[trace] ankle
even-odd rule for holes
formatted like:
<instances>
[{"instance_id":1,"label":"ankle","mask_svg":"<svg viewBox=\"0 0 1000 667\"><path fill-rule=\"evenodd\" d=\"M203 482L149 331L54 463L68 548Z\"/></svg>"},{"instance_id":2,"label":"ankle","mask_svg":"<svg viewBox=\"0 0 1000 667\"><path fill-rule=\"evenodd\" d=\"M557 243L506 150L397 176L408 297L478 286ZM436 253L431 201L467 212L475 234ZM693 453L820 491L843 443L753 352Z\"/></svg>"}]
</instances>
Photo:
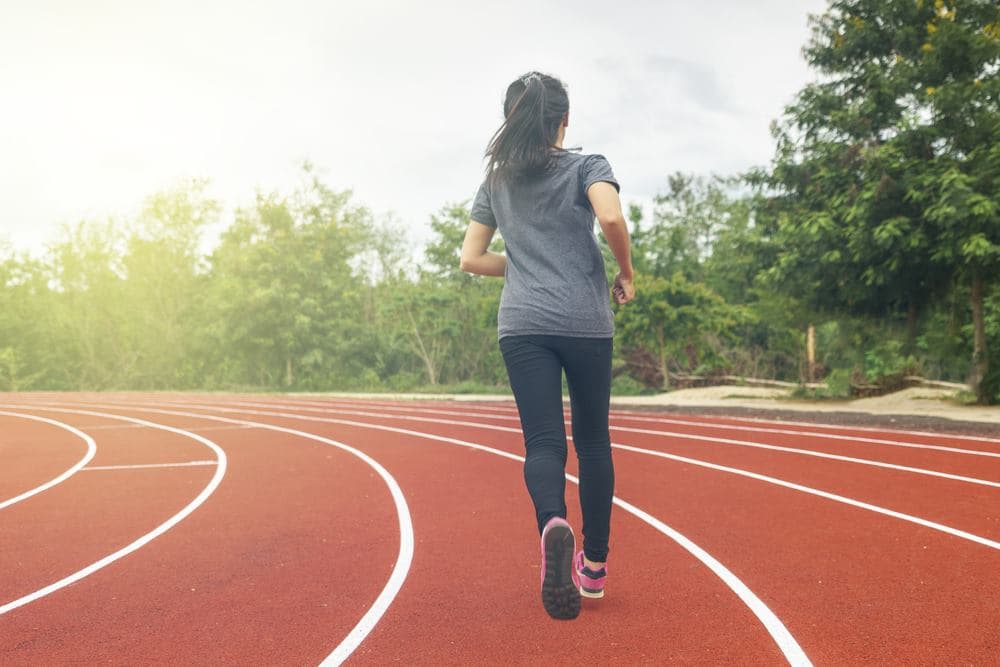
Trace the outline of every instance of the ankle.
<instances>
[{"instance_id":1,"label":"ankle","mask_svg":"<svg viewBox=\"0 0 1000 667\"><path fill-rule=\"evenodd\" d=\"M605 562L597 562L589 560L585 555L584 557L584 566L591 570L595 572L600 570L605 566Z\"/></svg>"}]
</instances>

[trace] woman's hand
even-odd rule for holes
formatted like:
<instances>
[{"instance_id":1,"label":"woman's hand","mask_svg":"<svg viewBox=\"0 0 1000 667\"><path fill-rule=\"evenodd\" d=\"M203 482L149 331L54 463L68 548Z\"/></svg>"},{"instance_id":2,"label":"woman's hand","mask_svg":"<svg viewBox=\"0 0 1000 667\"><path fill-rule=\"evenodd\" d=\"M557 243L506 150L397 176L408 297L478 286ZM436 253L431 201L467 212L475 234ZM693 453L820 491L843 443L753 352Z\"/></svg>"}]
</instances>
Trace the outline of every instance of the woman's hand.
<instances>
[{"instance_id":1,"label":"woman's hand","mask_svg":"<svg viewBox=\"0 0 1000 667\"><path fill-rule=\"evenodd\" d=\"M625 278L620 271L616 276L612 290L612 294L616 303L621 305L633 300L635 296L635 290L631 277Z\"/></svg>"}]
</instances>

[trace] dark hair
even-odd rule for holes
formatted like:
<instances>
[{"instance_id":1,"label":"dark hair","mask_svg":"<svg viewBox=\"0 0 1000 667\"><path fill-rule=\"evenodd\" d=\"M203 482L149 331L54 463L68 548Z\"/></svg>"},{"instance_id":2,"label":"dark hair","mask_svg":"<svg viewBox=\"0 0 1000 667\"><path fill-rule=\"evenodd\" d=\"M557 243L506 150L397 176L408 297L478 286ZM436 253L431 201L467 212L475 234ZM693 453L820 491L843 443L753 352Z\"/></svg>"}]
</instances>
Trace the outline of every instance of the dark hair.
<instances>
[{"instance_id":1,"label":"dark hair","mask_svg":"<svg viewBox=\"0 0 1000 667\"><path fill-rule=\"evenodd\" d=\"M508 180L523 176L537 174L550 166L554 155L562 151L553 147L562 119L569 109L568 97L563 83L554 77L532 71L513 81L507 88L503 107L505 120L493 136L485 153L488 160L486 174L488 179Z\"/></svg>"}]
</instances>

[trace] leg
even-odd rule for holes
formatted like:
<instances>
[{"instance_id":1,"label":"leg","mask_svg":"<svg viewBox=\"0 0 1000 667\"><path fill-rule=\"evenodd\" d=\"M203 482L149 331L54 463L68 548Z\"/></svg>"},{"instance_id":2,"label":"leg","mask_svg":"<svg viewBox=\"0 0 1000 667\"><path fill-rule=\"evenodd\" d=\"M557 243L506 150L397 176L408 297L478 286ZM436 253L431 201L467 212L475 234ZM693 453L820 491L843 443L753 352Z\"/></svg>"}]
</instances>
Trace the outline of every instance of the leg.
<instances>
[{"instance_id":1,"label":"leg","mask_svg":"<svg viewBox=\"0 0 1000 667\"><path fill-rule=\"evenodd\" d=\"M544 336L506 336L499 341L501 350L520 415L526 450L526 460L524 466L524 479L535 508L539 534L551 517L566 517L565 493L565 469L567 447L562 407L561 383L562 369L557 355L544 344Z\"/></svg>"},{"instance_id":2,"label":"leg","mask_svg":"<svg viewBox=\"0 0 1000 667\"><path fill-rule=\"evenodd\" d=\"M583 520L584 552L587 559L595 563L603 563L607 559L611 512L614 489L614 472L608 423L611 377L612 339L564 338L559 348L566 372L571 402L573 440L579 465L580 477L579 493Z\"/></svg>"}]
</instances>

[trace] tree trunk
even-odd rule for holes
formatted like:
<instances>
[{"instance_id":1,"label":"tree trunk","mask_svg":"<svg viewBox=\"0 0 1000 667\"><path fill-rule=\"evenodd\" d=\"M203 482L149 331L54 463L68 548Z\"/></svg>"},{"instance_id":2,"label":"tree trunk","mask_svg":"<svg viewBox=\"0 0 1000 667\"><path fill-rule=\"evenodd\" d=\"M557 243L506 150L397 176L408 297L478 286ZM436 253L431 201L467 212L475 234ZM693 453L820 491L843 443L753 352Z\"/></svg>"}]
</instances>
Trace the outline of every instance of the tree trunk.
<instances>
[{"instance_id":1,"label":"tree trunk","mask_svg":"<svg viewBox=\"0 0 1000 667\"><path fill-rule=\"evenodd\" d=\"M807 379L809 383L815 383L815 367L816 363L815 348L815 325L809 324L807 328Z\"/></svg>"},{"instance_id":2,"label":"tree trunk","mask_svg":"<svg viewBox=\"0 0 1000 667\"><path fill-rule=\"evenodd\" d=\"M291 357L286 357L286 375L285 382L286 386L290 386L294 383L293 368L293 363Z\"/></svg>"},{"instance_id":3,"label":"tree trunk","mask_svg":"<svg viewBox=\"0 0 1000 667\"><path fill-rule=\"evenodd\" d=\"M908 309L907 313L905 351L908 353L912 353L915 347L919 310L916 305L911 304Z\"/></svg>"},{"instance_id":4,"label":"tree trunk","mask_svg":"<svg viewBox=\"0 0 1000 667\"><path fill-rule=\"evenodd\" d=\"M670 388L669 374L667 369L665 344L664 335L662 330L657 330L658 348L659 346L658 354L660 367L660 371L662 375L662 384L661 388L666 391Z\"/></svg>"},{"instance_id":5,"label":"tree trunk","mask_svg":"<svg viewBox=\"0 0 1000 667\"><path fill-rule=\"evenodd\" d=\"M982 382L988 370L988 359L986 345L985 325L983 309L984 280L980 274L976 274L972 279L971 300L974 330L972 365L969 384L979 403L987 404L990 398L983 393Z\"/></svg>"},{"instance_id":6,"label":"tree trunk","mask_svg":"<svg viewBox=\"0 0 1000 667\"><path fill-rule=\"evenodd\" d=\"M412 327L416 344L415 349L418 355L424 363L430 385L437 386L437 375L435 366L433 356L424 344L423 340L420 334L419 329L411 311L407 309L407 314L410 320Z\"/></svg>"}]
</instances>

